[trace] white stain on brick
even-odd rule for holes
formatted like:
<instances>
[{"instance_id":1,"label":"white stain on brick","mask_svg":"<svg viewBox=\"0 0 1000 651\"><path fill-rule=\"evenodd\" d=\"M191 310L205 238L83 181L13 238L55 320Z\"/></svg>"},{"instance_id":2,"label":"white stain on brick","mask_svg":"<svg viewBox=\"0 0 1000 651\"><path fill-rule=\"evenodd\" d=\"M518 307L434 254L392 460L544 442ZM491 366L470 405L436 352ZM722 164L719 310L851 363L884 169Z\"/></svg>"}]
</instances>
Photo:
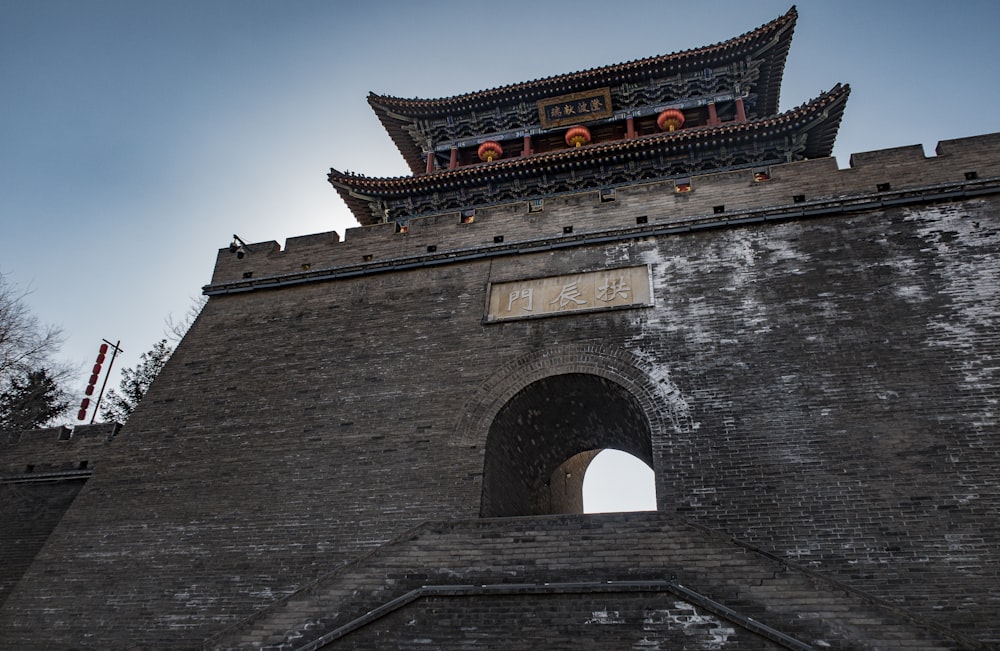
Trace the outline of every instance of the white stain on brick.
<instances>
[{"instance_id":1,"label":"white stain on brick","mask_svg":"<svg viewBox=\"0 0 1000 651\"><path fill-rule=\"evenodd\" d=\"M717 338L715 334L704 328L703 324L712 322L715 310L701 297L693 297L683 301L683 304L675 304L673 297L673 286L678 278L689 276L696 268L697 262L693 262L682 256L664 256L658 248L654 247L642 252L641 261L651 267L654 300L658 309L644 311L636 317L636 323L644 326L653 333L653 338L664 332L680 332L692 346L710 344Z\"/></svg>"},{"instance_id":2,"label":"white stain on brick","mask_svg":"<svg viewBox=\"0 0 1000 651\"><path fill-rule=\"evenodd\" d=\"M1000 389L1000 360L994 360L989 348L981 344L991 339L1000 316L1000 265L996 260L1000 244L1000 231L981 228L979 214L987 208L981 201L969 201L958 205L923 207L907 211L903 219L915 223L917 232L926 244L925 250L933 256L934 272L942 281L941 296L947 300L945 308L930 317L928 324L929 336L926 342L929 346L949 348L954 351L956 367L962 370L964 390L994 394ZM998 422L993 411L973 415L978 427L993 427Z\"/></svg>"},{"instance_id":3,"label":"white stain on brick","mask_svg":"<svg viewBox=\"0 0 1000 651\"><path fill-rule=\"evenodd\" d=\"M678 387L671 381L669 371L666 365L657 362L651 354L643 348L644 335L640 334L624 342L625 348L638 358L644 361L648 378L657 386L661 398L675 431L690 431L698 429L699 423L692 421L690 407L688 402Z\"/></svg>"},{"instance_id":4,"label":"white stain on brick","mask_svg":"<svg viewBox=\"0 0 1000 651\"><path fill-rule=\"evenodd\" d=\"M671 319L668 310L658 309L654 310L637 310L630 313L633 329L637 333L624 342L625 348L638 358L644 361L649 379L656 384L676 431L689 431L697 428L697 424L691 421L690 406L680 390L671 380L668 367L656 359L647 348L648 344L659 340L664 330L676 329L679 319ZM654 299L660 306L666 293L666 285L669 273L670 261L661 258L657 249L652 249L643 253L643 262L651 265L654 290ZM665 318L660 315L666 313Z\"/></svg>"},{"instance_id":5,"label":"white stain on brick","mask_svg":"<svg viewBox=\"0 0 1000 651\"><path fill-rule=\"evenodd\" d=\"M770 318L771 300L760 298L758 288L763 268L770 268L775 262L790 259L802 261L808 258L778 238L770 239L755 232L738 229L718 234L712 245L704 248L695 259L681 255L668 256L660 249L652 248L642 253L642 260L653 267L654 294L660 310L650 318L651 325L667 332L680 332L693 347L720 344L720 336L707 325L717 321L719 301L712 299L721 295L725 303L736 302L739 308L732 311L731 316L741 327L741 334L752 337L770 334L774 328ZM711 279L703 285L703 296L678 295L675 288L679 281L703 276L711 273ZM653 323L658 318L663 321Z\"/></svg>"},{"instance_id":6,"label":"white stain on brick","mask_svg":"<svg viewBox=\"0 0 1000 651\"><path fill-rule=\"evenodd\" d=\"M663 630L683 632L685 636L692 638L692 646L686 648L713 650L722 649L736 633L735 629L709 614L700 613L693 605L680 601L675 601L672 608L646 611L643 622L643 630L650 633ZM636 646L632 648L650 648L647 646Z\"/></svg>"},{"instance_id":7,"label":"white stain on brick","mask_svg":"<svg viewBox=\"0 0 1000 651\"><path fill-rule=\"evenodd\" d=\"M724 280L725 285L719 291L735 293L738 298L739 309L734 312L734 317L742 321L743 330L749 335L759 335L771 332L769 311L770 307L767 301L760 301L757 290L757 284L761 276L760 263L769 264L770 251L762 256L760 250L765 243L769 242L768 238L758 235L753 231L738 229L725 232L721 239L717 265L721 268L729 271L728 279Z\"/></svg>"},{"instance_id":8,"label":"white stain on brick","mask_svg":"<svg viewBox=\"0 0 1000 651\"><path fill-rule=\"evenodd\" d=\"M899 298L905 301L913 303L918 302L922 302L928 300L926 293L923 288L917 285L901 285L893 288L893 293Z\"/></svg>"},{"instance_id":9,"label":"white stain on brick","mask_svg":"<svg viewBox=\"0 0 1000 651\"><path fill-rule=\"evenodd\" d=\"M608 625L623 624L625 623L625 619L621 617L619 611L601 610L592 612L592 617L584 621L585 624Z\"/></svg>"}]
</instances>

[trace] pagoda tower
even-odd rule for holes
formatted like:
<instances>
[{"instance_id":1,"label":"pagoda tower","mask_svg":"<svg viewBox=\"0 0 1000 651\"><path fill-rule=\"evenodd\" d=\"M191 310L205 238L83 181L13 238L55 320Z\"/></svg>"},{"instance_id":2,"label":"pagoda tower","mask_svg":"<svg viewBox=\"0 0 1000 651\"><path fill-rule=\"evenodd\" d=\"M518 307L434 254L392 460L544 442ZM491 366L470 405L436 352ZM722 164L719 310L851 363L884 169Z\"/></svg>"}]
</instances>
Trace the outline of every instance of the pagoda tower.
<instances>
[{"instance_id":1,"label":"pagoda tower","mask_svg":"<svg viewBox=\"0 0 1000 651\"><path fill-rule=\"evenodd\" d=\"M678 192L691 191L690 176L751 167L759 180L767 180L770 165L830 156L850 89L843 84L792 110L778 113L781 80L797 17L794 6L787 14L737 38L711 46L441 99L406 99L370 94L368 101L413 173L411 177L372 178L331 170L329 179L362 225L393 221L403 230L410 218L526 200L538 206L548 198L597 189L613 192L615 188L653 181L673 181Z\"/></svg>"}]
</instances>

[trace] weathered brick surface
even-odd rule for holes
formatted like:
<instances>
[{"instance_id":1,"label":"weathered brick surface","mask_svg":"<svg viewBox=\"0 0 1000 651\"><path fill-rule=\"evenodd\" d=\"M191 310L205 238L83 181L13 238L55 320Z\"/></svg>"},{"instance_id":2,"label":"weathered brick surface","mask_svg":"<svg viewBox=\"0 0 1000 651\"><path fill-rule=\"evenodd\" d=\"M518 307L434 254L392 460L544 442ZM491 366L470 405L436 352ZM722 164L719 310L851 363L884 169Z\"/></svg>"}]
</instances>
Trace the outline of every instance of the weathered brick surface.
<instances>
[{"instance_id":1,"label":"weathered brick surface","mask_svg":"<svg viewBox=\"0 0 1000 651\"><path fill-rule=\"evenodd\" d=\"M95 467L99 467L118 429L114 424L81 425L75 428L57 428L7 433L0 438L0 555L0 605L10 592L39 552L47 539L83 486Z\"/></svg>"},{"instance_id":2,"label":"weathered brick surface","mask_svg":"<svg viewBox=\"0 0 1000 651\"><path fill-rule=\"evenodd\" d=\"M556 648L648 648L737 649L782 648L789 639L818 647L922 649L969 648L976 643L919 622L892 608L759 551L659 512L592 516L555 516L427 523L403 535L368 556L317 581L288 599L210 641L206 648L221 651L261 648L271 651L283 648L410 648L421 643L436 648L466 648L480 642L491 648L524 648L529 645L550 645Z\"/></svg>"},{"instance_id":3,"label":"weathered brick surface","mask_svg":"<svg viewBox=\"0 0 1000 651\"><path fill-rule=\"evenodd\" d=\"M676 514L806 567L927 620L990 644L1000 643L1000 502L996 413L1000 259L1000 221L998 136L942 143L937 159L907 148L855 157L855 168L836 172L826 160L776 167L765 184L736 173L694 179L695 192L681 196L655 185L620 190L611 204L587 194L547 202L543 213L527 213L524 205L483 208L472 225L442 215L414 224L405 236L381 227L349 232L343 243L301 237L281 253L257 244L242 260L221 252L209 303L127 426L106 453L0 611L1 648L196 648L206 639L338 567L354 567L365 576L364 556L424 521L467 521L480 515L484 469L492 450L573 449L573 437L530 428L519 443L514 426L490 430L499 409L534 382L562 374L594 374L623 388L643 411L661 513ZM654 278L654 307L485 324L483 318L489 283L649 263ZM585 428L607 396L596 393L567 423ZM553 565L569 575L581 561L553 538ZM478 544L451 550L456 573L480 555ZM868 625L849 608L837 623L849 632ZM756 601L780 605L786 593L778 587ZM610 448L620 441L588 432L586 439ZM558 400L558 384L545 383L546 395ZM271 289L254 288L261 281L288 283ZM711 569L725 580L727 560ZM664 227L684 224L690 232L667 232ZM630 520L621 524L626 552ZM743 217L773 221L727 223ZM594 604L576 599L577 612Z\"/></svg>"}]
</instances>

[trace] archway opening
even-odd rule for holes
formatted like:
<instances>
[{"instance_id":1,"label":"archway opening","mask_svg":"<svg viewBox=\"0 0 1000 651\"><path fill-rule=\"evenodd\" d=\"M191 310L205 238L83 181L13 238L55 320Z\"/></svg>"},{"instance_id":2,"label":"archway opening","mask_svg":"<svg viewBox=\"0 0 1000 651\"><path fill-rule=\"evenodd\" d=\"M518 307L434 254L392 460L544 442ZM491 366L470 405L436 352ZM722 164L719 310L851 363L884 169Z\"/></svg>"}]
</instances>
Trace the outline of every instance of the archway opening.
<instances>
[{"instance_id":1,"label":"archway opening","mask_svg":"<svg viewBox=\"0 0 1000 651\"><path fill-rule=\"evenodd\" d=\"M609 448L623 451L652 466L652 452L650 426L642 409L635 397L617 383L596 375L580 373L570 373L547 377L528 385L512 397L497 413L490 427L485 454L481 511L482 517L497 517L584 512L583 483L588 467L601 450Z\"/></svg>"},{"instance_id":2,"label":"archway opening","mask_svg":"<svg viewBox=\"0 0 1000 651\"><path fill-rule=\"evenodd\" d=\"M583 509L585 513L598 513L644 511L655 511L657 507L656 503L655 476L653 470L639 458L619 450L605 449L595 456L587 468L583 483Z\"/></svg>"}]
</instances>

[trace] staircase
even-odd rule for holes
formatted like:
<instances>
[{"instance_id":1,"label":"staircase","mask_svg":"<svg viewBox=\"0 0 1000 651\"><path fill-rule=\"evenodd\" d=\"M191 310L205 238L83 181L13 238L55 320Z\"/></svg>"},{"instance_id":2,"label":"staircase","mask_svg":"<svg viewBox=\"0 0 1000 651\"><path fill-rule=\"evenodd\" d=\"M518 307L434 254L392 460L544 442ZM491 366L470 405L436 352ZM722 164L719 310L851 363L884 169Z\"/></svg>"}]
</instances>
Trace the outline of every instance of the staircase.
<instances>
[{"instance_id":1,"label":"staircase","mask_svg":"<svg viewBox=\"0 0 1000 651\"><path fill-rule=\"evenodd\" d=\"M650 602L685 603L769 645L759 648L952 649L974 649L982 646L941 626L915 619L895 607L731 539L672 516L658 513L555 516L424 523L205 642L205 650L228 651L239 649L309 651L326 648L351 648L351 638L389 616L412 607L418 600L446 598L460 604L488 596L519 595L526 599L602 594L649 595Z\"/></svg>"}]
</instances>

